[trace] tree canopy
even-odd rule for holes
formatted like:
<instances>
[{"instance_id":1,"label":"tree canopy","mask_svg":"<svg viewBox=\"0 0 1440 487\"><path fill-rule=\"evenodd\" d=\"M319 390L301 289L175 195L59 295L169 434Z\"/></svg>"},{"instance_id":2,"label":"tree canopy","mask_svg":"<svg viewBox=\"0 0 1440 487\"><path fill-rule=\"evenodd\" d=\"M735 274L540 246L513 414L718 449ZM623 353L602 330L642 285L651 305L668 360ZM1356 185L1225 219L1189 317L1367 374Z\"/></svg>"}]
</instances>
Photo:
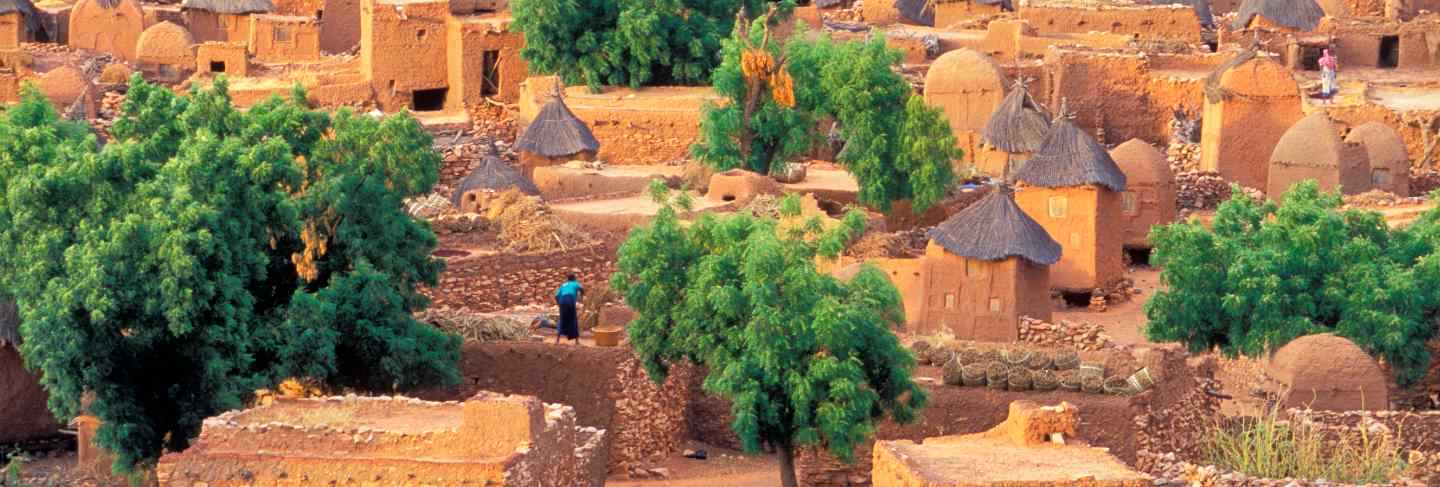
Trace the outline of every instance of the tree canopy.
<instances>
[{"instance_id":1,"label":"tree canopy","mask_svg":"<svg viewBox=\"0 0 1440 487\"><path fill-rule=\"evenodd\" d=\"M1160 267L1163 286L1144 306L1150 321L1146 334L1153 340L1181 341L1197 352L1217 348L1227 353L1259 356L1303 335L1330 332L1346 337L1393 366L1402 385L1422 378L1431 357L1425 342L1436 335L1436 319L1440 309L1440 290L1430 284L1440 279L1440 211L1430 210L1410 226L1392 230L1376 212L1341 208L1342 199L1338 192L1322 193L1313 180L1293 186L1278 203L1253 201L1235 187L1232 198L1221 205L1209 227L1197 222L1181 222L1154 228L1149 239L1155 245L1154 262Z\"/></svg>"},{"instance_id":2,"label":"tree canopy","mask_svg":"<svg viewBox=\"0 0 1440 487\"><path fill-rule=\"evenodd\" d=\"M429 256L437 241L429 226L403 212L401 198L427 192L438 178L439 156L430 148L431 139L408 114L376 119L343 110L334 115L308 110L298 89L290 101L272 97L242 113L232 106L224 79L182 97L136 77L103 149L86 126L62 121L39 91L26 87L20 104L0 114L0 288L17 299L23 314L21 354L28 366L39 370L55 416L68 419L80 412L82 394L94 394L87 411L103 420L96 439L115 454L118 472L152 463L164 449L183 450L208 416L241 406L254 390L293 376L335 387L388 390L457 383L458 339L417 322L410 314L428 305L415 285L436 283L441 264Z\"/></svg>"},{"instance_id":3,"label":"tree canopy","mask_svg":"<svg viewBox=\"0 0 1440 487\"><path fill-rule=\"evenodd\" d=\"M627 85L633 87L652 84L702 84L709 81L711 73L720 60L715 53L720 50L721 42L731 30L742 7L754 16L763 13L770 0L516 0L511 3L515 28L524 34L526 44L521 53L533 72L558 74L567 84L585 84L597 92L604 85ZM786 12L793 8L793 0L778 2Z\"/></svg>"},{"instance_id":4,"label":"tree canopy","mask_svg":"<svg viewBox=\"0 0 1440 487\"><path fill-rule=\"evenodd\" d=\"M816 269L816 256L837 257L847 242L861 234L866 219L854 210L836 227L824 232L818 220L782 227L777 220L740 214L720 217L705 213L689 225L681 224L675 204L687 205L687 200L672 201L662 187L654 190L664 205L651 224L633 230L619 252L618 269L610 284L638 314L628 328L630 342L652 378L663 381L672 363L689 362L708 366L704 390L731 400L735 420L732 426L747 451L756 452L764 442L780 450L783 484L794 486L793 453L798 446L822 445L842 459L850 459L854 446L873 434L874 422L887 416L909 423L927 400L924 391L911 380L915 360L890 329L904 322L899 293L883 272L867 264L850 281L841 281ZM800 206L793 196L782 202L782 215L796 219Z\"/></svg>"},{"instance_id":5,"label":"tree canopy","mask_svg":"<svg viewBox=\"0 0 1440 487\"><path fill-rule=\"evenodd\" d=\"M726 102L705 107L699 141L692 149L692 155L718 171L740 168L765 174L783 166L809 150L819 139L817 128L826 120L838 122L845 145L837 159L854 174L860 187L859 202L888 212L891 202L908 198L917 214L938 203L954 179L952 163L962 156L948 123L939 110L926 105L904 78L894 70L903 56L877 36L864 41L834 42L827 36L794 35L782 46L771 36L764 18L754 21L748 30L739 29L724 43L723 62L714 72L713 85ZM768 58L776 74L765 77L747 73L746 59Z\"/></svg>"}]
</instances>

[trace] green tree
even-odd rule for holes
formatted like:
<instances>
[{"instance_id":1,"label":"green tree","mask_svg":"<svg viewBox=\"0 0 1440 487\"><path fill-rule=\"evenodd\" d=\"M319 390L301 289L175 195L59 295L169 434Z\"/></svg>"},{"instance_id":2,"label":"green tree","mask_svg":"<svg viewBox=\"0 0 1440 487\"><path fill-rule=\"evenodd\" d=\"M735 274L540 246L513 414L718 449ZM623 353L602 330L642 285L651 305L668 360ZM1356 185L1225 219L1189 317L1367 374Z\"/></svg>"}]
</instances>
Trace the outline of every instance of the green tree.
<instances>
[{"instance_id":1,"label":"green tree","mask_svg":"<svg viewBox=\"0 0 1440 487\"><path fill-rule=\"evenodd\" d=\"M514 27L523 33L527 43L520 53L530 64L531 72L556 73L568 84L585 84L597 92L603 85L700 84L708 81L719 59L715 54L733 26L737 13L743 7L754 16L763 13L769 0L516 0L510 5L515 18ZM786 12L793 8L793 0L779 1Z\"/></svg>"},{"instance_id":2,"label":"green tree","mask_svg":"<svg viewBox=\"0 0 1440 487\"><path fill-rule=\"evenodd\" d=\"M1303 335L1331 332L1347 338L1392 365L1403 385L1423 377L1430 358L1425 342L1435 335L1440 291L1427 284L1440 277L1440 257L1435 254L1440 241L1440 213L1432 210L1406 229L1390 230L1377 212L1341 208L1339 192L1323 193L1312 180L1287 190L1279 203L1254 201L1232 187L1232 198L1221 205L1209 227L1197 222L1181 222L1154 228L1149 238L1155 245L1154 262L1161 267L1164 286L1144 306L1150 321L1146 333L1152 340L1181 341L1197 352L1217 348L1231 355L1259 356Z\"/></svg>"},{"instance_id":3,"label":"green tree","mask_svg":"<svg viewBox=\"0 0 1440 487\"><path fill-rule=\"evenodd\" d=\"M23 315L21 354L28 365L39 370L57 418L77 415L82 394L94 394L89 410L103 421L97 441L115 453L117 472L150 465L164 449L183 450L207 416L242 406L253 390L295 375L339 387L387 390L456 383L459 339L419 323L410 315L428 304L415 286L436 283L441 265L429 256L437 241L427 224L404 213L400 199L428 191L438 177L439 156L430 149L430 138L412 117L401 115L378 120L343 110L334 116L306 109L300 91L288 102L273 97L242 113L232 106L223 77L211 88L181 96L135 77L108 144L101 148L87 129L61 120L39 92L27 87L20 104L0 117L0 288L17 298Z\"/></svg>"},{"instance_id":4,"label":"green tree","mask_svg":"<svg viewBox=\"0 0 1440 487\"><path fill-rule=\"evenodd\" d=\"M735 420L732 426L747 452L757 452L763 442L774 446L780 454L783 486L796 486L793 462L796 447L823 444L833 455L849 460L855 446L874 433L874 422L888 416L900 422L911 422L927 396L910 378L916 361L890 329L904 321L899 294L883 272L867 265L847 283L816 270L816 256L836 257L848 241L862 233L865 219L858 211L848 214L841 225L822 233L817 219L780 232L777 220L739 214L722 217L705 214L689 225L682 225L663 188L654 188L658 200L666 203L650 225L633 230L619 252L618 270L610 283L639 314L628 329L631 344L653 379L663 381L672 363L687 362L706 365L705 391L730 399ZM800 204L792 196L782 204L782 213L794 219Z\"/></svg>"},{"instance_id":5,"label":"green tree","mask_svg":"<svg viewBox=\"0 0 1440 487\"><path fill-rule=\"evenodd\" d=\"M888 212L893 201L911 199L913 212L921 213L940 201L954 178L952 163L962 155L947 121L938 109L927 106L905 79L894 71L902 57L899 52L886 46L883 38L836 43L824 34L815 39L805 34L792 36L781 51L758 20L748 33L737 32L726 44L723 63L716 71L713 84L726 103L708 105L703 114L700 140L692 149L692 155L717 170L741 168L766 174L806 152L818 139L816 127L820 120L838 120L846 146L837 159L853 173L860 187L858 199L862 204ZM758 82L743 75L743 53L747 46L761 47L779 60L778 66L787 72L794 103L779 103L770 90L751 88ZM875 107L904 107L896 111Z\"/></svg>"}]
</instances>

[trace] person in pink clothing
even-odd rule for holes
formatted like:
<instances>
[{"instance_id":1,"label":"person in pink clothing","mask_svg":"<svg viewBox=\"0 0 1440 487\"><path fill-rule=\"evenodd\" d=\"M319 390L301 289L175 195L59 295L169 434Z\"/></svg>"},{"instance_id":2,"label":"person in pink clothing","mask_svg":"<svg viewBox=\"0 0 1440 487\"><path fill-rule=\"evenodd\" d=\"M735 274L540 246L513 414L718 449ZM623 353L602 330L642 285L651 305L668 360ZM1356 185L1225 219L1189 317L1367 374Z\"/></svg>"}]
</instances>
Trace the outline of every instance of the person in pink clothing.
<instances>
[{"instance_id":1,"label":"person in pink clothing","mask_svg":"<svg viewBox=\"0 0 1440 487\"><path fill-rule=\"evenodd\" d=\"M1322 96L1326 98L1332 97L1337 90L1336 81L1336 72L1338 68L1338 61L1329 49L1325 49L1318 63L1321 69L1322 78Z\"/></svg>"}]
</instances>

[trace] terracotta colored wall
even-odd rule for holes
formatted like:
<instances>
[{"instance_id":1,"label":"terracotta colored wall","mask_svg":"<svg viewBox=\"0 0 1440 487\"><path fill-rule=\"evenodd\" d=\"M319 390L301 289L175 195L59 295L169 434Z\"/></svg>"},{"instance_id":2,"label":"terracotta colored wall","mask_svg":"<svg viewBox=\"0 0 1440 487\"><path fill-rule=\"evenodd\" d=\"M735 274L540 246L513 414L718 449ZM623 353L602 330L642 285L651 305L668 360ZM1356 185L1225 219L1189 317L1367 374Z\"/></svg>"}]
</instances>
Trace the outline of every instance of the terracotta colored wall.
<instances>
[{"instance_id":1,"label":"terracotta colored wall","mask_svg":"<svg viewBox=\"0 0 1440 487\"><path fill-rule=\"evenodd\" d=\"M1148 234L1153 226L1171 223L1176 220L1176 194L1173 184L1141 184L1127 183L1126 193L1132 193L1135 201L1135 211L1125 211L1123 207L1123 193L1121 217L1124 224L1125 235L1123 246L1149 247Z\"/></svg>"},{"instance_id":2,"label":"terracotta colored wall","mask_svg":"<svg viewBox=\"0 0 1440 487\"><path fill-rule=\"evenodd\" d=\"M1098 287L1107 285L1123 274L1122 246L1123 228L1115 225L1120 219L1119 194L1088 185L1079 187L1051 188L1027 186L1016 192L1016 203L1033 219L1039 223L1062 247L1062 259L1050 267L1050 284L1052 288L1075 292L1089 292ZM1062 217L1052 217L1049 210L1051 197L1064 198L1065 210Z\"/></svg>"},{"instance_id":3,"label":"terracotta colored wall","mask_svg":"<svg viewBox=\"0 0 1440 487\"><path fill-rule=\"evenodd\" d=\"M187 24L197 42L248 42L251 28L250 15L217 14L213 12L201 10L185 10L184 13Z\"/></svg>"},{"instance_id":4,"label":"terracotta colored wall","mask_svg":"<svg viewBox=\"0 0 1440 487\"><path fill-rule=\"evenodd\" d=\"M601 94L591 94L584 86L566 89L566 103L575 115L588 124L601 146L598 158L612 164L663 165L688 157L689 147L698 135L701 110L704 102L718 100L709 87L650 87L639 90L612 88ZM548 77L531 77L522 86L518 121L521 126L526 125L548 98Z\"/></svg>"},{"instance_id":5,"label":"terracotta colored wall","mask_svg":"<svg viewBox=\"0 0 1440 487\"><path fill-rule=\"evenodd\" d=\"M1197 112L1204 103L1203 90L1204 72L1224 60L1223 56L1205 55L1174 55L1148 54L1143 57L1136 54L1077 49L1058 48L1049 50L1045 59L1044 84L1050 88L1046 91L1032 91L1047 107L1058 107L1063 99L1076 115L1075 123L1087 132L1098 135L1103 128L1104 143L1116 143L1135 138L1157 143L1168 139L1170 135L1169 123L1174 109L1181 106ZM1187 71L1195 74L1188 76L1178 76L1173 73Z\"/></svg>"},{"instance_id":6,"label":"terracotta colored wall","mask_svg":"<svg viewBox=\"0 0 1440 487\"><path fill-rule=\"evenodd\" d=\"M970 72L955 72L957 67L942 60L938 61L927 75L924 96L926 103L941 110L949 121L951 130L964 154L961 163L979 166L986 152L982 147L980 132L1005 95L1005 81L997 66L985 59L986 64L968 65L971 58L966 58L968 64L962 68ZM947 72L937 72L936 66L942 66ZM948 56L956 56L960 53L947 53Z\"/></svg>"},{"instance_id":7,"label":"terracotta colored wall","mask_svg":"<svg viewBox=\"0 0 1440 487\"><path fill-rule=\"evenodd\" d=\"M985 5L977 3L972 0L962 0L937 3L935 9L935 26L942 28L980 16L1000 14L1003 10L999 4L991 5Z\"/></svg>"},{"instance_id":8,"label":"terracotta colored wall","mask_svg":"<svg viewBox=\"0 0 1440 487\"><path fill-rule=\"evenodd\" d=\"M328 53L344 52L359 46L361 34L361 11L360 0L325 0L321 17L321 50Z\"/></svg>"},{"instance_id":9,"label":"terracotta colored wall","mask_svg":"<svg viewBox=\"0 0 1440 487\"><path fill-rule=\"evenodd\" d=\"M18 103L19 101L19 94L21 83L17 74L0 72L0 105Z\"/></svg>"},{"instance_id":10,"label":"terracotta colored wall","mask_svg":"<svg viewBox=\"0 0 1440 487\"><path fill-rule=\"evenodd\" d=\"M528 76L528 64L520 57L519 50L524 47L524 38L519 32L510 30L511 19L507 16L488 15L451 18L448 35L448 73L452 95L446 100L452 109L484 104L485 96L504 103L513 103L520 99L520 85ZM496 93L482 96L486 51L493 51L495 56Z\"/></svg>"},{"instance_id":11,"label":"terracotta colored wall","mask_svg":"<svg viewBox=\"0 0 1440 487\"><path fill-rule=\"evenodd\" d=\"M28 440L57 435L60 427L48 409L46 403L48 396L39 384L38 376L25 370L17 350L10 345L0 344L0 442L8 442Z\"/></svg>"},{"instance_id":12,"label":"terracotta colored wall","mask_svg":"<svg viewBox=\"0 0 1440 487\"><path fill-rule=\"evenodd\" d=\"M196 52L196 71L202 73L209 73L212 61L225 62L225 74L229 77L242 77L248 75L248 63L245 46L238 44L206 43L197 45Z\"/></svg>"},{"instance_id":13,"label":"terracotta colored wall","mask_svg":"<svg viewBox=\"0 0 1440 487\"><path fill-rule=\"evenodd\" d=\"M23 34L22 24L23 20L22 15L17 11L8 13L0 14L0 49L16 48L26 40Z\"/></svg>"},{"instance_id":14,"label":"terracotta colored wall","mask_svg":"<svg viewBox=\"0 0 1440 487\"><path fill-rule=\"evenodd\" d=\"M1417 164L1423 157L1423 152L1436 131L1440 129L1440 113L1432 112L1398 112L1372 102L1356 105L1319 105L1314 109L1323 110L1339 125L1346 127L1355 127L1370 121L1383 123L1397 130L1405 144L1410 163Z\"/></svg>"},{"instance_id":15,"label":"terracotta colored wall","mask_svg":"<svg viewBox=\"0 0 1440 487\"><path fill-rule=\"evenodd\" d=\"M262 15L252 16L253 26L248 45L249 51L257 61L277 63L315 61L320 59L319 26L312 19L301 17ZM288 39L277 35L277 31L288 31Z\"/></svg>"},{"instance_id":16,"label":"terracotta colored wall","mask_svg":"<svg viewBox=\"0 0 1440 487\"><path fill-rule=\"evenodd\" d=\"M1272 199L1277 198L1291 186L1302 181L1312 179L1316 181L1322 191L1329 191L1341 187L1344 194L1358 194L1369 190L1371 186L1368 157L1361 145L1352 143L1342 143L1340 153L1335 155L1323 155L1317 154L1312 158L1288 157L1289 160L1270 161L1265 193ZM1316 160L1339 160L1339 166L1316 164Z\"/></svg>"},{"instance_id":17,"label":"terracotta colored wall","mask_svg":"<svg viewBox=\"0 0 1440 487\"><path fill-rule=\"evenodd\" d=\"M145 24L147 28L161 22L169 21L178 25L185 26L186 22L184 15L178 5L142 5L142 10L145 16Z\"/></svg>"},{"instance_id":18,"label":"terracotta colored wall","mask_svg":"<svg viewBox=\"0 0 1440 487\"><path fill-rule=\"evenodd\" d=\"M1440 66L1440 31L1431 29L1421 31L1407 32L1400 34L1399 55L1399 67L1408 69L1425 68Z\"/></svg>"},{"instance_id":19,"label":"terracotta colored wall","mask_svg":"<svg viewBox=\"0 0 1440 487\"><path fill-rule=\"evenodd\" d=\"M927 245L925 260L928 276L925 292L925 311L921 334L932 334L944 328L955 335L957 339L1002 342L1016 341L1019 337L1018 320L1022 308L1033 313L1035 297L1020 295L1021 290L1034 290L1034 272L1022 272L1028 270L1014 258L992 262L968 259L948 253L934 242ZM1041 294L1048 307L1049 292L1046 288ZM998 311L992 308L992 299L998 307Z\"/></svg>"},{"instance_id":20,"label":"terracotta colored wall","mask_svg":"<svg viewBox=\"0 0 1440 487\"><path fill-rule=\"evenodd\" d=\"M1380 40L1379 36L1349 34L1340 36L1336 39L1334 53L1341 62L1342 69L1346 66L1362 67L1363 66L1374 67L1378 66Z\"/></svg>"},{"instance_id":21,"label":"terracotta colored wall","mask_svg":"<svg viewBox=\"0 0 1440 487\"><path fill-rule=\"evenodd\" d=\"M446 24L450 15L447 1L397 3L373 0L363 0L362 5L361 42L360 55L362 71L372 83L380 107L389 112L408 107L413 91L448 88L448 71L446 61ZM461 95L452 91L446 100Z\"/></svg>"},{"instance_id":22,"label":"terracotta colored wall","mask_svg":"<svg viewBox=\"0 0 1440 487\"><path fill-rule=\"evenodd\" d=\"M1221 84L1238 90L1243 95L1216 102L1205 100L1201 140L1201 169L1221 173L1227 180L1258 189L1266 188L1269 156L1282 135L1302 117L1298 87L1290 76L1287 69L1271 60L1255 60L1237 67L1226 73Z\"/></svg>"},{"instance_id":23,"label":"terracotta colored wall","mask_svg":"<svg viewBox=\"0 0 1440 487\"><path fill-rule=\"evenodd\" d=\"M145 28L144 15L137 2L130 0L122 0L114 8L108 9L101 6L98 0L81 0L74 5L69 17L69 46L114 54L129 61L135 59L135 50L138 38Z\"/></svg>"},{"instance_id":24,"label":"terracotta colored wall","mask_svg":"<svg viewBox=\"0 0 1440 487\"><path fill-rule=\"evenodd\" d=\"M1070 7L1021 5L1018 12L1021 19L1027 20L1041 34L1062 33L1082 33L1094 31L1106 31L1118 34L1133 35L1145 40L1181 40L1199 42L1201 29L1191 7L1183 5L1160 5L1105 8L1101 10Z\"/></svg>"}]
</instances>

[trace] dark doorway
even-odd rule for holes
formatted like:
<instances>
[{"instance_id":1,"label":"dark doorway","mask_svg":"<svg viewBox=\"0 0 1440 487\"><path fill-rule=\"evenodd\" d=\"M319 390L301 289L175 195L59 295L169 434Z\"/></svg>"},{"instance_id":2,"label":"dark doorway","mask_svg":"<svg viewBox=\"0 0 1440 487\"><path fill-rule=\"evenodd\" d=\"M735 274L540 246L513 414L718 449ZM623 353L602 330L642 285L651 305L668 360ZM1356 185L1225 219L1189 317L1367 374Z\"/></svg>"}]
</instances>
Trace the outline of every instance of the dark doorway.
<instances>
[{"instance_id":1,"label":"dark doorway","mask_svg":"<svg viewBox=\"0 0 1440 487\"><path fill-rule=\"evenodd\" d=\"M1319 60L1323 55L1324 48L1319 46L1302 46L1300 49L1300 57L1299 64L1301 69L1308 71L1320 71Z\"/></svg>"},{"instance_id":2,"label":"dark doorway","mask_svg":"<svg viewBox=\"0 0 1440 487\"><path fill-rule=\"evenodd\" d=\"M226 72L226 64L222 61L210 61L209 64L210 71L214 73L222 73Z\"/></svg>"},{"instance_id":3,"label":"dark doorway","mask_svg":"<svg viewBox=\"0 0 1440 487\"><path fill-rule=\"evenodd\" d=\"M1380 40L1378 63L1378 67L1390 69L1397 68L1399 64L1399 36L1382 36Z\"/></svg>"},{"instance_id":4,"label":"dark doorway","mask_svg":"<svg viewBox=\"0 0 1440 487\"><path fill-rule=\"evenodd\" d=\"M1138 247L1124 246L1124 256L1128 265L1135 267L1150 267L1151 248L1143 247Z\"/></svg>"},{"instance_id":5,"label":"dark doorway","mask_svg":"<svg viewBox=\"0 0 1440 487\"><path fill-rule=\"evenodd\" d=\"M415 111L438 111L444 108L448 91L448 88L438 88L440 89L422 90L417 90L412 93L412 99L411 108Z\"/></svg>"},{"instance_id":6,"label":"dark doorway","mask_svg":"<svg viewBox=\"0 0 1440 487\"><path fill-rule=\"evenodd\" d=\"M481 95L486 97L498 95L499 87L498 57L499 51L488 50L483 52L482 66Z\"/></svg>"}]
</instances>

